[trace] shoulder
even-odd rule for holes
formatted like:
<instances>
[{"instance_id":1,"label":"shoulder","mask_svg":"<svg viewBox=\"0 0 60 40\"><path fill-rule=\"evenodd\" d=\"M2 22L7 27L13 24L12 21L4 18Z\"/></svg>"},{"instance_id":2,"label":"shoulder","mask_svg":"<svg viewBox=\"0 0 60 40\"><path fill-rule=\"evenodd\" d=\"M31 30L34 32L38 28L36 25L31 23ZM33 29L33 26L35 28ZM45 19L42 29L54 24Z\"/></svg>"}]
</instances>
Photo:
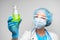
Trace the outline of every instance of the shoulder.
<instances>
[{"instance_id":1,"label":"shoulder","mask_svg":"<svg viewBox=\"0 0 60 40\"><path fill-rule=\"evenodd\" d=\"M58 35L57 34L53 32L49 32L50 35L53 40L58 40Z\"/></svg>"},{"instance_id":2,"label":"shoulder","mask_svg":"<svg viewBox=\"0 0 60 40\"><path fill-rule=\"evenodd\" d=\"M31 34L31 31L26 31L22 34L28 36Z\"/></svg>"},{"instance_id":3,"label":"shoulder","mask_svg":"<svg viewBox=\"0 0 60 40\"><path fill-rule=\"evenodd\" d=\"M30 31L25 31L21 37L20 40L28 40L30 37L30 33L31 35Z\"/></svg>"}]
</instances>

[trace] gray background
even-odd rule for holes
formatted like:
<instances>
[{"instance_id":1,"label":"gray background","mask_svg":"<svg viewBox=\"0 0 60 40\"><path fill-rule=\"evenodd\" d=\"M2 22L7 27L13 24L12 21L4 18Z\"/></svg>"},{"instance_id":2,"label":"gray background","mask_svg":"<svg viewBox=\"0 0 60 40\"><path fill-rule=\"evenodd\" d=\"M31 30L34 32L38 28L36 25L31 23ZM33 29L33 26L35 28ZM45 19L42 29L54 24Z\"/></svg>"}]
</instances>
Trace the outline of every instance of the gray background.
<instances>
[{"instance_id":1,"label":"gray background","mask_svg":"<svg viewBox=\"0 0 60 40\"><path fill-rule=\"evenodd\" d=\"M47 28L48 30L54 32L60 37L60 0L0 0L0 40L11 40L12 36L11 38L11 33L8 29L7 23L8 15L9 17L12 13L13 5L17 5L17 8L20 15L21 13L22 23L20 25L19 34L20 32L19 37L20 39L20 37L24 31L28 30L32 30L30 29L34 27L34 26L32 22L33 13L35 9L40 8L46 8L51 12L53 13L53 22L51 26Z\"/></svg>"}]
</instances>

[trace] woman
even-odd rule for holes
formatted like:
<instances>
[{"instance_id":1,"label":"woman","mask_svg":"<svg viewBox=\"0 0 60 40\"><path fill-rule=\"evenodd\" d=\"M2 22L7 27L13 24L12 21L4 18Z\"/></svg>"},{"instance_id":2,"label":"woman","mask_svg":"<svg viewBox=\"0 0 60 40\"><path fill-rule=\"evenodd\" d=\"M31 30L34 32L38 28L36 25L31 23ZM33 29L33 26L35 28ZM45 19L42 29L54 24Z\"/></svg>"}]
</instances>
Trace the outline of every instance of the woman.
<instances>
[{"instance_id":1,"label":"woman","mask_svg":"<svg viewBox=\"0 0 60 40\"><path fill-rule=\"evenodd\" d=\"M49 32L44 28L47 27L50 25L51 25L52 21L52 15L47 9L43 8L38 8L40 9L36 9L33 16L33 22L35 26L31 31L25 31L21 38L19 39L22 40L58 40L58 38L56 34L51 32ZM21 19L19 22L14 22L10 21L13 20L12 15L10 18L9 16L8 23L8 27L9 29L12 33L12 40L18 40L19 32L19 24L21 23Z\"/></svg>"}]
</instances>

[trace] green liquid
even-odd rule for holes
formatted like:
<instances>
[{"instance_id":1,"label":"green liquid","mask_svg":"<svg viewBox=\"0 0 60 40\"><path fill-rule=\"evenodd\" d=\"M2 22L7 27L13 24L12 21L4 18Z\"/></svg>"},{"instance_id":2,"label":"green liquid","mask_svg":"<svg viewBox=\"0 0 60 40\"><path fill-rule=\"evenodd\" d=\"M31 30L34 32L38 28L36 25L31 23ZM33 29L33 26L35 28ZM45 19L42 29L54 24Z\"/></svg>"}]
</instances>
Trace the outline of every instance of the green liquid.
<instances>
[{"instance_id":1,"label":"green liquid","mask_svg":"<svg viewBox=\"0 0 60 40\"><path fill-rule=\"evenodd\" d=\"M19 14L12 14L12 18L13 18L12 22L18 22L22 19L21 18Z\"/></svg>"}]
</instances>

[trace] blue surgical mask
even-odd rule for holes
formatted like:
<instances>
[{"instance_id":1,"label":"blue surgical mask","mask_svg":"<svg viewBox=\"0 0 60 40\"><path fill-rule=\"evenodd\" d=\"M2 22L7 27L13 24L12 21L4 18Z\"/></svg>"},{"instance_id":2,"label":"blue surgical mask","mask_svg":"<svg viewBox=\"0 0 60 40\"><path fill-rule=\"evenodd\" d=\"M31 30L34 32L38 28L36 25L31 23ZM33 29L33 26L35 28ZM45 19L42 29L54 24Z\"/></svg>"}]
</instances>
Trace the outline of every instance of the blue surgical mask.
<instances>
[{"instance_id":1,"label":"blue surgical mask","mask_svg":"<svg viewBox=\"0 0 60 40\"><path fill-rule=\"evenodd\" d=\"M39 28L38 29L45 27L46 24L46 20L45 20L41 18L34 18L33 22L35 26L35 28Z\"/></svg>"}]
</instances>

